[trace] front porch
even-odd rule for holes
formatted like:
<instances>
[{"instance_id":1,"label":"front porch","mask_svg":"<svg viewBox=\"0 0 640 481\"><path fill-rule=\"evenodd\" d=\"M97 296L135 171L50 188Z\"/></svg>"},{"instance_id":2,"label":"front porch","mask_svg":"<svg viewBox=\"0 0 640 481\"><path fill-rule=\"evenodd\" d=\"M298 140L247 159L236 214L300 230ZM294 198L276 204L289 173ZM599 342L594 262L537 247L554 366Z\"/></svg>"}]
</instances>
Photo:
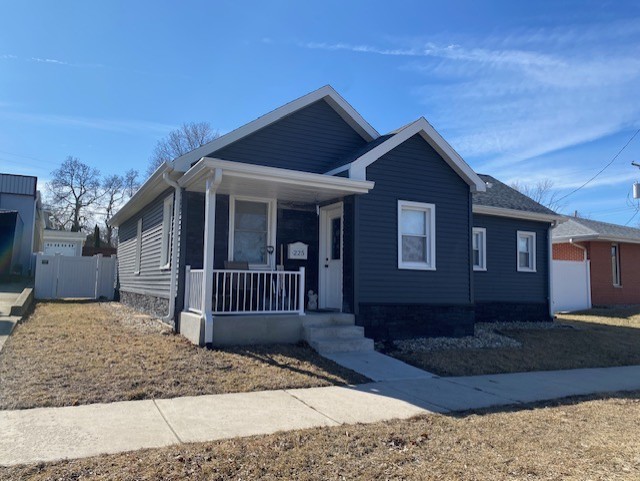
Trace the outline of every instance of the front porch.
<instances>
[{"instance_id":1,"label":"front porch","mask_svg":"<svg viewBox=\"0 0 640 481\"><path fill-rule=\"evenodd\" d=\"M180 240L185 242L180 265L186 266L180 273L178 306L180 310L180 332L198 344L227 344L230 339L242 343L265 342L296 342L302 339L302 320L308 307L308 291L314 291L311 309L329 309L337 312L344 311L343 282L345 258L343 244L344 216L343 202L345 198L368 192L374 183L337 177L207 158L203 158L180 179L179 184L185 189Z\"/></svg>"}]
</instances>

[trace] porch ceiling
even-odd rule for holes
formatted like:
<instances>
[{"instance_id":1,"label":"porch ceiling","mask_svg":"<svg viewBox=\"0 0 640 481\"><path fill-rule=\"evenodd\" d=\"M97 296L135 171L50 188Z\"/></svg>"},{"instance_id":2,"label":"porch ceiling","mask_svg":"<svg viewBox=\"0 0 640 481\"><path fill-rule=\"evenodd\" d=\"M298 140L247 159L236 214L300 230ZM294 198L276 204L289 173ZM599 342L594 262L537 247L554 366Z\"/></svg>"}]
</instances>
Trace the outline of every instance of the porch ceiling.
<instances>
[{"instance_id":1,"label":"porch ceiling","mask_svg":"<svg viewBox=\"0 0 640 481\"><path fill-rule=\"evenodd\" d=\"M317 203L327 201L348 195L366 193L375 186L373 182L356 180L322 174L317 174L298 171L222 160L205 157L198 162L179 180L179 184L188 191L204 192L206 188L206 181L217 168L222 172L222 179L216 192L222 194L274 198L287 201Z\"/></svg>"}]
</instances>

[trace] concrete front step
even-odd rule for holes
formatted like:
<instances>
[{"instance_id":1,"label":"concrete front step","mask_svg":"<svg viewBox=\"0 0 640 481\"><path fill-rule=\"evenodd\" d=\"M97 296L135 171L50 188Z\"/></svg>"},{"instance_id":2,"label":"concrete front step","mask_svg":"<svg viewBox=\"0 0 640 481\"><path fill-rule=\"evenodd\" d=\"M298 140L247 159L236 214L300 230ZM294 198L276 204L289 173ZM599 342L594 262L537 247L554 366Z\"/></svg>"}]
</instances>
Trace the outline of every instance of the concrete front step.
<instances>
[{"instance_id":1,"label":"concrete front step","mask_svg":"<svg viewBox=\"0 0 640 481\"><path fill-rule=\"evenodd\" d=\"M360 338L364 337L364 329L362 326L348 325L331 325L327 326L311 326L305 328L305 337L308 342L316 340L331 339Z\"/></svg>"},{"instance_id":2,"label":"concrete front step","mask_svg":"<svg viewBox=\"0 0 640 481\"><path fill-rule=\"evenodd\" d=\"M340 325L353 326L355 323L355 316L351 314L339 313L313 313L309 312L303 317L302 322L303 328L313 327L332 326Z\"/></svg>"},{"instance_id":3,"label":"concrete front step","mask_svg":"<svg viewBox=\"0 0 640 481\"><path fill-rule=\"evenodd\" d=\"M352 338L329 338L317 339L309 342L312 348L313 348L321 354L326 353L351 352L357 352L374 351L374 343L372 339L361 337L354 337Z\"/></svg>"}]
</instances>

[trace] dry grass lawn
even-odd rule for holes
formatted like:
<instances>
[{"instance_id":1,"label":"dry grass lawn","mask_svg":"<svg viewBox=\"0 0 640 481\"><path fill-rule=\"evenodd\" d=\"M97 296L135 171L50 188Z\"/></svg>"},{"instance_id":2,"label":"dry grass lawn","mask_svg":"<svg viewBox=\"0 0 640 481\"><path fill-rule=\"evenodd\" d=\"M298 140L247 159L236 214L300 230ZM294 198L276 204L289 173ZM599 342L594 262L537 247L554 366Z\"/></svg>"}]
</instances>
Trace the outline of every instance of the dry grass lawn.
<instances>
[{"instance_id":1,"label":"dry grass lawn","mask_svg":"<svg viewBox=\"0 0 640 481\"><path fill-rule=\"evenodd\" d=\"M500 334L516 339L522 344L522 348L480 349L456 349L425 352L416 351L408 353L392 350L389 354L413 365L443 376L453 376L548 370L635 365L640 364L640 306L626 308L608 309L594 309L582 312L558 315L558 322L567 329L536 330L530 329L500 330Z\"/></svg>"},{"instance_id":2,"label":"dry grass lawn","mask_svg":"<svg viewBox=\"0 0 640 481\"><path fill-rule=\"evenodd\" d=\"M73 480L80 479L103 480L175 480L182 479L205 480L291 479L302 480L333 479L492 480L640 480L640 392L612 398L568 401L504 411L484 411L457 416L431 415L404 421L304 430L258 437L185 445L77 460L0 469L0 478L10 480Z\"/></svg>"},{"instance_id":3,"label":"dry grass lawn","mask_svg":"<svg viewBox=\"0 0 640 481\"><path fill-rule=\"evenodd\" d=\"M33 314L16 328L0 353L0 409L16 409L195 395L362 383L368 379L322 357L306 345L255 346L208 350L194 346L181 336L175 335L159 322L116 303L38 303Z\"/></svg>"}]
</instances>

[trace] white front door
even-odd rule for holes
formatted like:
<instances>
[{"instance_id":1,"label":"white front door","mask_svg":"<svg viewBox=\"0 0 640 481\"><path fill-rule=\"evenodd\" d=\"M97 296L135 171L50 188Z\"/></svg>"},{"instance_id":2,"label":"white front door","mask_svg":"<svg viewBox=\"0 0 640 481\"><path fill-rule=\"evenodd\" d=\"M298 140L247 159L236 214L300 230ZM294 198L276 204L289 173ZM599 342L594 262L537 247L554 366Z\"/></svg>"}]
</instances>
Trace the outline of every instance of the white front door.
<instances>
[{"instance_id":1,"label":"white front door","mask_svg":"<svg viewBox=\"0 0 640 481\"><path fill-rule=\"evenodd\" d=\"M342 310L343 250L343 203L338 203L321 208L320 212L319 249L319 308Z\"/></svg>"}]
</instances>

